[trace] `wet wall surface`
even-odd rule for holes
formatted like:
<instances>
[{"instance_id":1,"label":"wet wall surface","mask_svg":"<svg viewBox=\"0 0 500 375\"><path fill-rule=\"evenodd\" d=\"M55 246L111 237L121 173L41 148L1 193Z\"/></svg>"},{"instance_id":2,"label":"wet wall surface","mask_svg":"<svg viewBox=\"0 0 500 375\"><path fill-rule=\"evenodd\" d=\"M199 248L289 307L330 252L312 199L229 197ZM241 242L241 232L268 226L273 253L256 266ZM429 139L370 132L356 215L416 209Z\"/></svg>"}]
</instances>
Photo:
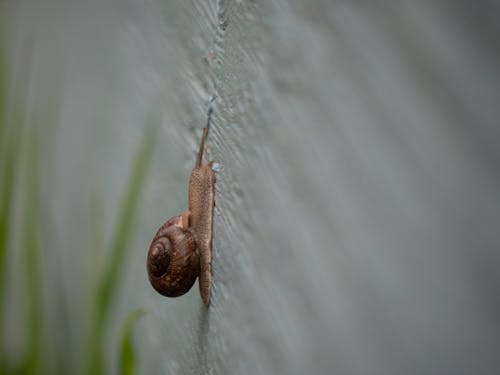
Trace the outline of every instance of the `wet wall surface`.
<instances>
[{"instance_id":1,"label":"wet wall surface","mask_svg":"<svg viewBox=\"0 0 500 375\"><path fill-rule=\"evenodd\" d=\"M211 374L444 374L492 374L499 370L500 305L499 240L500 209L499 140L499 7L494 2L326 1L65 1L20 1L13 9L7 28L13 77L28 84L31 100L45 103L48 93L56 102L56 125L44 136L51 149L47 154L44 189L48 220L55 234L52 245L44 250L44 279L48 296L59 285L69 310L66 336L52 338L53 356L68 346L78 354L88 319L91 283L106 254L97 249L109 240L132 158L140 144L148 116L155 114L160 124L153 162L147 179L106 346L108 367L116 370L116 338L125 316L138 307L148 311L136 324L135 339L140 373ZM202 304L196 284L188 294L176 299L162 298L149 285L145 268L146 251L160 223L187 208L187 184L206 114L208 97L215 95L212 130L207 143L207 157L220 163L216 187L212 300L208 311ZM47 324L59 332L60 319L51 301L46 302Z\"/></svg>"}]
</instances>

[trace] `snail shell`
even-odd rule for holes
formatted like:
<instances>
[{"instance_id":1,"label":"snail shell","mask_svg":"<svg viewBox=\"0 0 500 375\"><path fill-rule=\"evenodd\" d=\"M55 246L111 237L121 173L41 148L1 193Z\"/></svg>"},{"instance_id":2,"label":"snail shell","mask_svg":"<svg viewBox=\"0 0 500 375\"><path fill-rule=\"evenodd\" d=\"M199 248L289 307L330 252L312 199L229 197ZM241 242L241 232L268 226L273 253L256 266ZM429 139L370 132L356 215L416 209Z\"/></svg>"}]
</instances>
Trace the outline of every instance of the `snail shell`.
<instances>
[{"instance_id":1,"label":"snail shell","mask_svg":"<svg viewBox=\"0 0 500 375\"><path fill-rule=\"evenodd\" d=\"M194 237L189 228L182 227L182 216L176 216L167 221L158 231L153 239L148 252L147 265L149 280L156 291L165 296L171 297L175 297L183 295L191 288L199 274L199 258Z\"/></svg>"}]
</instances>

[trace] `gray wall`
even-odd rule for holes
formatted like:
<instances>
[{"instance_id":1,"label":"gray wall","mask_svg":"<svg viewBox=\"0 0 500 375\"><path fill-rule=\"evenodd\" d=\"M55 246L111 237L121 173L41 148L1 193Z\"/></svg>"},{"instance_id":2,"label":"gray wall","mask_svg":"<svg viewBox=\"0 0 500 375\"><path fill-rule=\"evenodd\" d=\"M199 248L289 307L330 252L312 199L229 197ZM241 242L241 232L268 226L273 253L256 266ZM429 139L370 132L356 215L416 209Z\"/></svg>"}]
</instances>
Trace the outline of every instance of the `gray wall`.
<instances>
[{"instance_id":1,"label":"gray wall","mask_svg":"<svg viewBox=\"0 0 500 375\"><path fill-rule=\"evenodd\" d=\"M46 218L52 234L41 251L46 331L50 356L55 358L68 350L69 366L81 367L95 278L104 261L132 160L141 142L146 120L153 112L160 122L155 154L142 195L134 233L106 340L108 368L116 369L118 332L127 314L141 306L147 311L134 328L140 373L281 374L327 373L340 374L492 374L499 371L500 305L499 241L500 208L499 5L492 1L158 1L64 1L48 0L11 3L5 29L10 86L33 116L49 105L54 123L41 133L45 149L42 191ZM208 156L222 165L217 184L214 248L214 280L211 309L204 309L196 287L179 299L163 299L148 284L144 261L151 237L161 223L187 206L187 184L210 95L216 95L213 128L208 141ZM9 288L13 305L7 315L10 356L21 350L23 327L14 285ZM63 303L67 311L64 328L57 304Z\"/></svg>"}]
</instances>

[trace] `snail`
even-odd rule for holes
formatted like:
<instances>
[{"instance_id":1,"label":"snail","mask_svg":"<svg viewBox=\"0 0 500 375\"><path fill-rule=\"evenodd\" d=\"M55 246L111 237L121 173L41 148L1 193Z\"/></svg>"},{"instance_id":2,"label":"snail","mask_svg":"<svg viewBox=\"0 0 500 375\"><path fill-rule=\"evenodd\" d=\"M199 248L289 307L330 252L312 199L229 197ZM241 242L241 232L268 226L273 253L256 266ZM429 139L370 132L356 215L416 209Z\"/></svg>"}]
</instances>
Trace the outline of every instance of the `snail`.
<instances>
[{"instance_id":1,"label":"snail","mask_svg":"<svg viewBox=\"0 0 500 375\"><path fill-rule=\"evenodd\" d=\"M150 283L157 292L168 297L178 297L189 291L197 278L199 278L199 289L203 303L208 307L210 299L212 272L211 274L213 219L214 205L215 172L218 168L218 164L213 161L203 165L203 153L210 123L210 116L204 129L194 167L191 174L189 182L188 210L168 220L159 228L150 245L147 257L147 270Z\"/></svg>"}]
</instances>

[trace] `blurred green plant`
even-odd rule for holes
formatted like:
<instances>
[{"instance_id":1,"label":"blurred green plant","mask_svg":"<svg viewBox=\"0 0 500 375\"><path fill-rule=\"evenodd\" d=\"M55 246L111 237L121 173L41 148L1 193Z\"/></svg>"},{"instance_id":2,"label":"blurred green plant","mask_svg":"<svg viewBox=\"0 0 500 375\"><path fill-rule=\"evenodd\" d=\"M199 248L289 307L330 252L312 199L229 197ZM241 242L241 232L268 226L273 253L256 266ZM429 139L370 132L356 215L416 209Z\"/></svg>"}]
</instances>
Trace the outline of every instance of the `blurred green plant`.
<instances>
[{"instance_id":1,"label":"blurred green plant","mask_svg":"<svg viewBox=\"0 0 500 375\"><path fill-rule=\"evenodd\" d=\"M27 294L27 321L28 332L27 343L24 355L20 363L8 364L3 354L4 350L0 349L0 372L22 374L43 373L43 366L40 360L42 356L42 330L43 314L41 300L40 274L39 263L39 245L37 223L39 219L38 146L38 137L36 131L36 126L25 127L27 121L25 109L16 108L13 112L12 121L9 128L4 113L2 117L2 141L6 147L0 158L2 177L1 191L2 195L0 218L0 280L1 284L0 301L0 321L3 325L4 314L6 306L5 290L7 271L6 266L12 228L13 205L16 201L22 203L21 226L22 235L19 239L23 260L22 273L25 277L25 287ZM14 189L16 180L19 176L24 180L23 189ZM22 160L22 150L26 150L26 154ZM4 104L0 106L5 108Z\"/></svg>"},{"instance_id":2,"label":"blurred green plant","mask_svg":"<svg viewBox=\"0 0 500 375\"><path fill-rule=\"evenodd\" d=\"M43 293L45 279L41 277L43 269L44 246L50 245L42 234L48 225L45 221L41 187L47 146L43 141L57 130L55 125L57 101L43 100L39 109L37 96L31 104L19 98L26 98L33 88L28 81L27 87L9 87L18 91L7 93L6 69L0 32L0 331L5 332L5 312L11 296L7 294L8 277L13 274L19 274L23 282L20 289L26 302L26 315L21 317L26 332L23 354L16 360L6 355L5 345L9 345L10 340L3 334L0 341L0 374L86 373L93 374L107 373L104 351L104 340L110 328L110 317L113 305L119 292L123 270L134 231L133 226L137 213L141 194L152 159L159 123L153 114L146 123L143 139L131 166L131 173L125 189L108 252L109 256L95 286L92 313L90 317L90 331L85 353L69 353L77 348L68 345L68 333L55 335L46 327L47 320L44 314L45 299ZM133 327L144 311L136 310L128 316L123 326L120 341L119 369L121 373L132 374L136 372L136 358L133 342ZM52 310L56 312L56 329L64 330L63 325L68 325L69 316L64 298L64 290L55 291L57 296ZM20 269L9 270L11 257L17 250L21 258ZM78 364L72 362L71 357L84 357L88 356L83 368L71 368ZM45 344L50 336L57 336L55 346L52 350ZM8 104L6 99L18 98ZM64 353L57 349L69 350ZM16 83L12 76L11 83Z\"/></svg>"},{"instance_id":3,"label":"blurred green plant","mask_svg":"<svg viewBox=\"0 0 500 375\"><path fill-rule=\"evenodd\" d=\"M129 314L124 323L122 328L120 348L120 357L119 362L120 370L120 374L125 375L133 375L137 373L136 363L136 359L135 350L133 342L133 329L138 319L146 313L143 309L139 309Z\"/></svg>"},{"instance_id":4,"label":"blurred green plant","mask_svg":"<svg viewBox=\"0 0 500 375\"><path fill-rule=\"evenodd\" d=\"M7 247L9 231L9 219L11 208L11 200L15 160L14 159L16 155L14 146L15 140L11 143L7 144L5 140L6 135L5 91L4 64L3 53L3 45L0 38L0 198L0 290L0 324L3 322L5 282L6 267L5 263L7 254ZM1 350L0 351L0 364L2 363Z\"/></svg>"},{"instance_id":5,"label":"blurred green plant","mask_svg":"<svg viewBox=\"0 0 500 375\"><path fill-rule=\"evenodd\" d=\"M9 120L6 108L6 89L5 68L3 50L0 45L0 193L1 197L0 202L0 323L3 331L4 317L6 308L7 262L13 228L12 221L14 204L16 199L23 203L24 211L21 218L23 236L19 240L24 261L22 273L26 275L25 286L28 296L27 300L28 330L27 347L20 363L9 364L4 354L3 341L0 349L0 373L17 373L24 374L31 373L33 368L42 369L37 365L40 357L41 311L39 280L38 255L36 234L37 206L37 140L34 128L26 129L26 108L21 108L23 103L18 103L17 107L12 108ZM16 191L15 187L17 178L21 175L26 181L23 191ZM28 151L23 163L21 163L21 156L23 147Z\"/></svg>"},{"instance_id":6,"label":"blurred green plant","mask_svg":"<svg viewBox=\"0 0 500 375\"><path fill-rule=\"evenodd\" d=\"M2 183L1 238L0 247L3 262L0 277L5 278L5 260L8 254L8 239L11 208L15 193L13 189L20 150L26 150L23 166L20 170L25 170L25 187L19 200L24 202L24 209L22 213L22 234L23 274L25 278L28 307L28 333L26 350L20 364L9 364L2 355L0 363L0 374L23 374L46 373L47 365L42 346L43 322L42 296L40 272L40 253L41 249L39 235L37 229L37 221L41 219L39 205L39 145L36 127L33 126L27 139L27 147L20 147L20 128L10 134L9 147L2 157ZM106 334L110 311L119 289L122 268L126 259L128 246L133 232L133 226L143 185L152 158L157 125L148 124L144 138L135 159L130 178L121 207L110 249L110 257L97 286L91 325L91 336L88 346L90 356L87 373L92 374L106 373L106 366L103 356L103 342ZM136 320L144 313L141 309L130 314L124 325L120 347L120 369L123 373L134 374L136 361L132 340L132 329ZM2 293L1 306L2 313L5 307Z\"/></svg>"},{"instance_id":7,"label":"blurred green plant","mask_svg":"<svg viewBox=\"0 0 500 375\"><path fill-rule=\"evenodd\" d=\"M98 283L94 308L91 325L91 336L89 344L90 356L88 374L104 374L105 367L102 348L106 324L109 318L110 310L119 286L119 281L127 253L129 243L133 232L132 228L135 218L139 199L148 169L151 163L158 126L153 121L149 121L146 129L142 144L135 159L132 172L121 208L117 226L114 233L110 248L110 257Z\"/></svg>"},{"instance_id":8,"label":"blurred green plant","mask_svg":"<svg viewBox=\"0 0 500 375\"><path fill-rule=\"evenodd\" d=\"M29 332L28 345L22 365L21 370L22 374L40 373L45 372L44 365L41 360L42 354L42 326L43 320L42 297L40 271L40 249L39 233L37 229L40 221L39 196L39 166L38 162L39 158L39 146L37 130L37 126L32 126L28 138L26 164L24 169L26 175L25 194L22 231L24 243L23 248L24 272L28 297L28 327Z\"/></svg>"}]
</instances>

